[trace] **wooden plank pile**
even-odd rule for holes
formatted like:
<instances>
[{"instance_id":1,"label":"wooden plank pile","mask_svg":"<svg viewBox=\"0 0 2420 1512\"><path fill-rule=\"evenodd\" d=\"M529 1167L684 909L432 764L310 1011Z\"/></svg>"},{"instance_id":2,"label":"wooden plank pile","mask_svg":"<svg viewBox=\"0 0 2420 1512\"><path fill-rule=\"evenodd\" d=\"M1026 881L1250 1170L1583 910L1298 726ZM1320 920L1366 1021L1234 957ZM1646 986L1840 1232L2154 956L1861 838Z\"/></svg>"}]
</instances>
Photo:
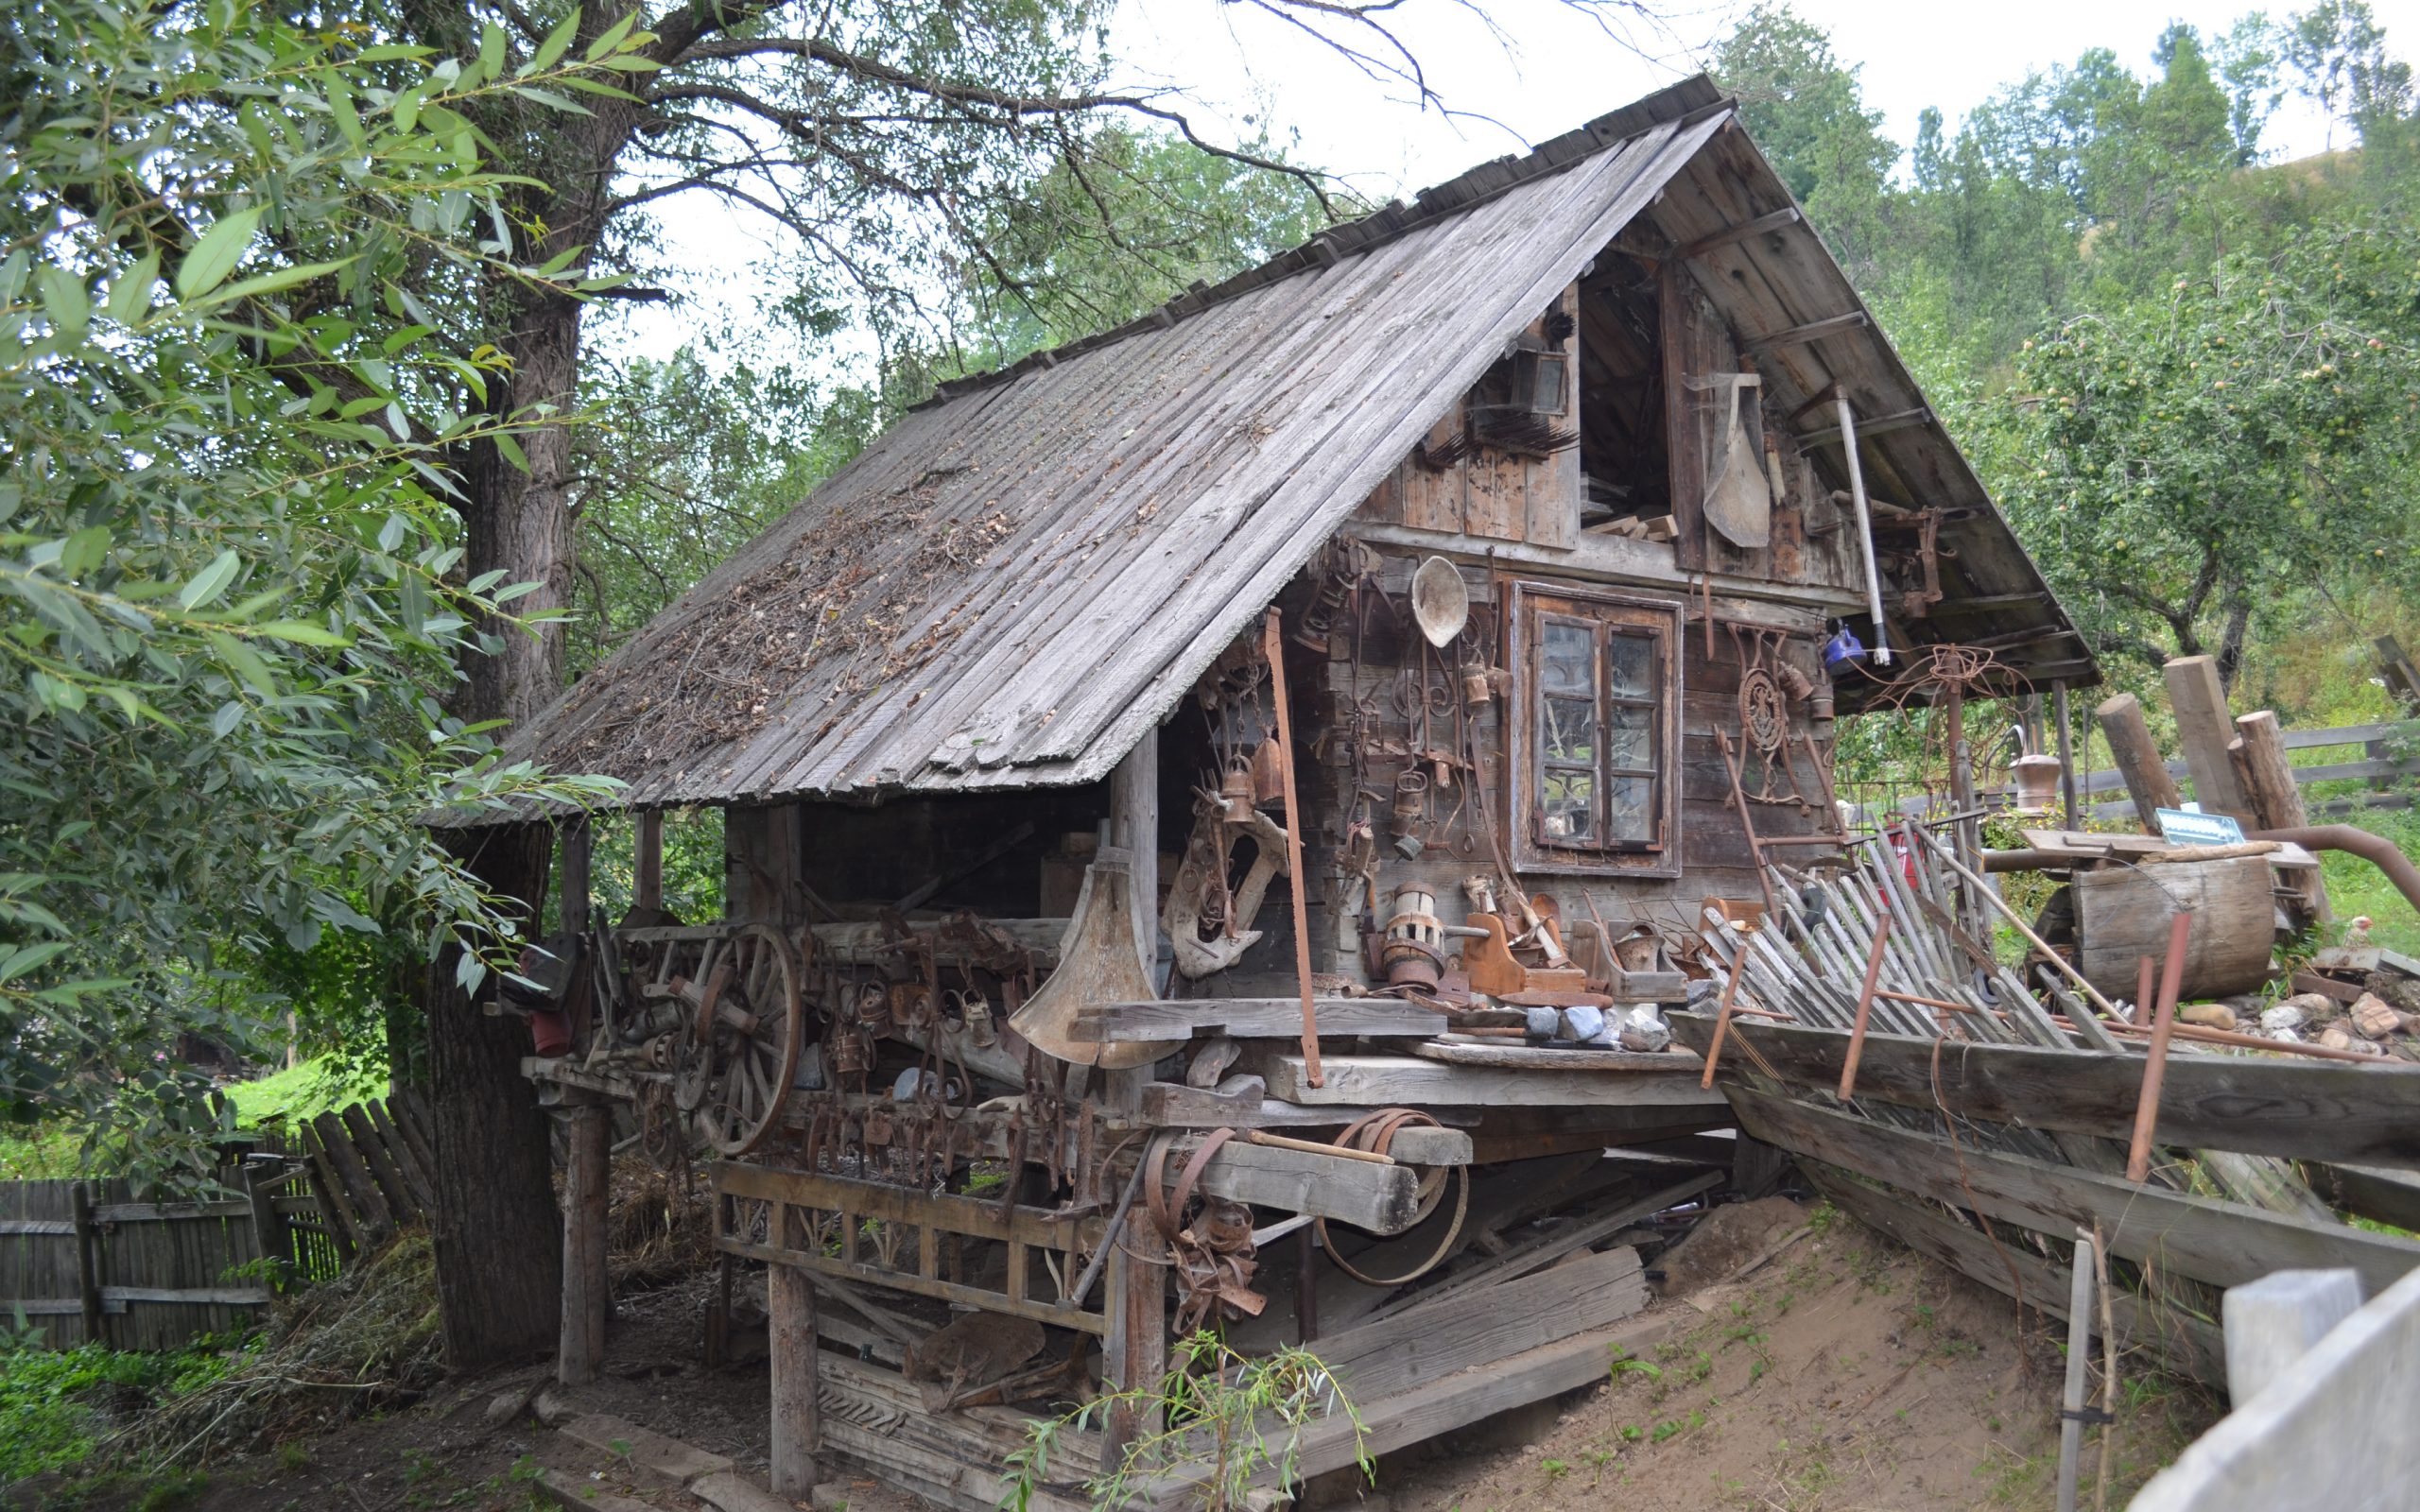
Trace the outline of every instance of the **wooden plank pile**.
<instances>
[{"instance_id":1,"label":"wooden plank pile","mask_svg":"<svg viewBox=\"0 0 2420 1512\"><path fill-rule=\"evenodd\" d=\"M1906 850L1869 841L1837 879L1783 874L1796 900L1770 928L1746 932L1711 917L1702 936L1727 987L1719 1015L1674 1014L1675 1034L1703 1051L1748 1133L1794 1153L1809 1181L1842 1206L1980 1280L2049 1308L2067 1292L2066 1256L2079 1227L2099 1228L2129 1284L2121 1327L2160 1346L2179 1367L2215 1381L2215 1290L2288 1266L2349 1266L2377 1288L2420 1263L2420 1242L2357 1229L2339 1219L2306 1181L2372 1211L2420 1212L2420 1185L2400 1169L2420 1164L2411 1114L2420 1108L2420 1070L2355 1055L2250 1058L2213 1032L2177 1024L2168 1089L2145 1092L2144 1020L2034 941L2038 993L1995 954L1978 911L1989 902L2016 932L2031 934L1936 836L1910 825ZM2146 1180L2126 1179L2130 1153L2159 1152ZM2145 1105L2157 1122L2133 1133Z\"/></svg>"}]
</instances>

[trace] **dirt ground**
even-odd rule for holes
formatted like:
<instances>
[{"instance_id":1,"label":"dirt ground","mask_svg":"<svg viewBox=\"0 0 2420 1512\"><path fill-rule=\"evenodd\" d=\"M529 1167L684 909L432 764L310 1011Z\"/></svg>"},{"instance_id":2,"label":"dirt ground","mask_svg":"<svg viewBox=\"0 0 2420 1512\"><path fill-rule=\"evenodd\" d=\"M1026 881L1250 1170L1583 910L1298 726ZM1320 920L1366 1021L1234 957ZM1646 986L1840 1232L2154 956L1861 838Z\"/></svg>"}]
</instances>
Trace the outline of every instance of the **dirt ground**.
<instances>
[{"instance_id":1,"label":"dirt ground","mask_svg":"<svg viewBox=\"0 0 2420 1512\"><path fill-rule=\"evenodd\" d=\"M1342 1499L1385 1498L1393 1512L1526 1512L1617 1503L1626 1512L1737 1508L1801 1512L1931 1512L1950 1508L2048 1508L2054 1506L2064 1325L2031 1314L2020 1328L2014 1303L1833 1212L1777 1198L1720 1209L1660 1262L1666 1302L1697 1314L1687 1332L1613 1370L1606 1383L1436 1441L1382 1463L1374 1489L1329 1488ZM2120 1418L2106 1505L2116 1506L2218 1415L2216 1406L2192 1389L2120 1359ZM2098 1456L2088 1430L2083 1464L2084 1505L2092 1506ZM1803 1234L1737 1281L1720 1281L1804 1229Z\"/></svg>"},{"instance_id":2,"label":"dirt ground","mask_svg":"<svg viewBox=\"0 0 2420 1512\"><path fill-rule=\"evenodd\" d=\"M2014 1304L1830 1211L1775 1198L1722 1207L1649 1266L1663 1308L1681 1311L1686 1329L1597 1385L1388 1457L1373 1487L1346 1471L1306 1490L1305 1504L1376 1512L1548 1512L1617 1502L1626 1512L1716 1508L1866 1512L2052 1505L2061 1351L2048 1319L2018 1320ZM497 1394L544 1381L544 1366L445 1384L409 1408L290 1438L264 1452L216 1465L177 1497L165 1486L130 1486L97 1504L219 1512L399 1512L438 1507L493 1512L544 1505L532 1481L541 1467L563 1472L575 1486L676 1509L699 1504L678 1494L635 1486L612 1464L522 1416L495 1426L485 1416ZM608 1413L730 1458L761 1486L767 1463L768 1404L761 1357L712 1371L698 1364L710 1273L699 1272L618 1301L604 1379L573 1396L581 1411ZM2206 1399L2127 1362L2108 1505L2115 1505L2217 1415ZM916 1512L921 1503L865 1481L841 1488L855 1512ZM2097 1462L2089 1435L2084 1464L2087 1506ZM42 1506L40 1488L26 1487L12 1504Z\"/></svg>"}]
</instances>

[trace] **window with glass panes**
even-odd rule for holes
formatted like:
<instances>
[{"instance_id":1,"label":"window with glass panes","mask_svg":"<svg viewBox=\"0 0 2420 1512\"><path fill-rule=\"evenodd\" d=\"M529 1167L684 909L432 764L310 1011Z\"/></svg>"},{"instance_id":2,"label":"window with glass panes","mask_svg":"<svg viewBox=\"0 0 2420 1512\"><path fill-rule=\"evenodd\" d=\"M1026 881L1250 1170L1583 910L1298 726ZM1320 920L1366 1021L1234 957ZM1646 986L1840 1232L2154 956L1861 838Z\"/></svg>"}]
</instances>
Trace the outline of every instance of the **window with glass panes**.
<instances>
[{"instance_id":1,"label":"window with glass panes","mask_svg":"<svg viewBox=\"0 0 2420 1512\"><path fill-rule=\"evenodd\" d=\"M1673 724L1678 710L1677 610L1669 605L1556 592L1525 583L1515 589L1523 679L1515 744L1515 800L1526 861L1538 865L1579 864L1582 869L1658 869L1676 821L1671 778L1676 764Z\"/></svg>"}]
</instances>

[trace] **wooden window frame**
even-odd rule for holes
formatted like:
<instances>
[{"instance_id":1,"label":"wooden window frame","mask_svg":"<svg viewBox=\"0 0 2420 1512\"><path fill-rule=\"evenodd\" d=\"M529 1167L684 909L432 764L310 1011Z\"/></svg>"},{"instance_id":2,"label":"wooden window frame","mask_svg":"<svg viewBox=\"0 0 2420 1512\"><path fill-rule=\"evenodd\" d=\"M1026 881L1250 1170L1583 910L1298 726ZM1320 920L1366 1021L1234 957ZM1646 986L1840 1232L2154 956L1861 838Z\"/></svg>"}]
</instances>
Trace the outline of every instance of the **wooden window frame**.
<instances>
[{"instance_id":1,"label":"wooden window frame","mask_svg":"<svg viewBox=\"0 0 2420 1512\"><path fill-rule=\"evenodd\" d=\"M1679 602L1547 582L1514 581L1509 585L1505 642L1513 688L1505 705L1509 728L1505 811L1516 871L1676 879L1683 871L1681 834L1683 688L1681 648L1683 608ZM1544 624L1551 618L1589 622L1599 645L1595 698L1600 720L1611 695L1603 678L1601 644L1607 632L1651 635L1657 683L1651 701L1657 722L1651 737L1656 757L1655 837L1647 843L1558 846L1546 841L1538 823L1537 740L1541 700L1537 646ZM1601 803L1609 769L1601 749L1591 767Z\"/></svg>"}]
</instances>

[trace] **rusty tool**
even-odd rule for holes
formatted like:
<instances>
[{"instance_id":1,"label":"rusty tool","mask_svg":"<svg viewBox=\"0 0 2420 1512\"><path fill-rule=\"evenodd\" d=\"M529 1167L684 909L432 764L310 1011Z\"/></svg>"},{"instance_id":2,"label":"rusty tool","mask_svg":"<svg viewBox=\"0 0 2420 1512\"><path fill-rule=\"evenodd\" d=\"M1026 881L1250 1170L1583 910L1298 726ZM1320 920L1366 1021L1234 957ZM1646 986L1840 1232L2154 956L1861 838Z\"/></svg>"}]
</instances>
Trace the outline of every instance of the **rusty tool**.
<instances>
[{"instance_id":1,"label":"rusty tool","mask_svg":"<svg viewBox=\"0 0 2420 1512\"><path fill-rule=\"evenodd\" d=\"M1392 1165L1397 1163L1390 1155L1337 1144L1325 1143L1279 1135L1256 1128L1246 1131L1243 1136L1246 1142L1254 1145L1324 1155L1332 1155L1368 1163Z\"/></svg>"},{"instance_id":2,"label":"rusty tool","mask_svg":"<svg viewBox=\"0 0 2420 1512\"><path fill-rule=\"evenodd\" d=\"M1309 1086L1319 1089L1324 1082L1320 1055L1307 929L1307 889L1303 869L1301 833L1288 704L1283 664L1282 613L1272 605L1264 620L1263 645L1270 666L1282 774L1296 964L1301 995L1305 1078Z\"/></svg>"}]
</instances>

